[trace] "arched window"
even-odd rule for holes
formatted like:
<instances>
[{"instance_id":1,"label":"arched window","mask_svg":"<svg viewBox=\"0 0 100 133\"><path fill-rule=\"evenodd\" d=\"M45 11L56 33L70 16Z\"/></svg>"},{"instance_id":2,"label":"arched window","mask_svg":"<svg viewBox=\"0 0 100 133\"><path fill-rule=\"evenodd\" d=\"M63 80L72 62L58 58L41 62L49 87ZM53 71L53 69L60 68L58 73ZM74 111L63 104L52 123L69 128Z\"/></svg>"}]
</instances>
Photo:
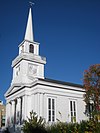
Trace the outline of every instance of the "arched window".
<instances>
[{"instance_id":1,"label":"arched window","mask_svg":"<svg viewBox=\"0 0 100 133\"><path fill-rule=\"evenodd\" d=\"M30 53L34 53L34 47L31 43L29 46L29 51Z\"/></svg>"}]
</instances>

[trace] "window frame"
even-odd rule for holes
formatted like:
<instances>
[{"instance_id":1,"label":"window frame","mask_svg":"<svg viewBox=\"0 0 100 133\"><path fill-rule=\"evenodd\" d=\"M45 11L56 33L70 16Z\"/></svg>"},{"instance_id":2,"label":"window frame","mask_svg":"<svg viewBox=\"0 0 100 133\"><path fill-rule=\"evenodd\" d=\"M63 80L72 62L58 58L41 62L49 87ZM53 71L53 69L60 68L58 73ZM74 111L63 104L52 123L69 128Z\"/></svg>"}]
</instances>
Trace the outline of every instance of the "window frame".
<instances>
[{"instance_id":1,"label":"window frame","mask_svg":"<svg viewBox=\"0 0 100 133\"><path fill-rule=\"evenodd\" d=\"M47 122L56 122L56 98L52 97L48 97L47 100ZM51 106L50 107L52 108L49 108L49 99L50 101ZM49 111L51 114L51 116L49 116ZM54 101L54 106L53 104ZM49 119L50 117L50 121ZM54 114L53 115L53 113L54 113Z\"/></svg>"},{"instance_id":2,"label":"window frame","mask_svg":"<svg viewBox=\"0 0 100 133\"><path fill-rule=\"evenodd\" d=\"M69 114L70 118L70 122L74 123L77 122L77 100L71 99L69 101L69 110L70 114L69 112L70 116ZM71 102L72 104L72 109L71 106Z\"/></svg>"}]
</instances>

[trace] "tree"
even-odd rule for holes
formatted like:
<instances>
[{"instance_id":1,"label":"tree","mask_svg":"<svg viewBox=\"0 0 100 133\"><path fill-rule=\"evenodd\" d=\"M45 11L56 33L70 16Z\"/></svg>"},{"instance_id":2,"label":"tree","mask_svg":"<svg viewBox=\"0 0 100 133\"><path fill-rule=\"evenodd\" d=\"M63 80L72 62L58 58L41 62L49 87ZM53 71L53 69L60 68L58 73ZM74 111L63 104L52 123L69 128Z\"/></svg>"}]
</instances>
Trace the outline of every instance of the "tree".
<instances>
[{"instance_id":1,"label":"tree","mask_svg":"<svg viewBox=\"0 0 100 133\"><path fill-rule=\"evenodd\" d=\"M96 116L96 115L100 116L100 64L95 64L97 65L93 65L89 67L89 69L84 71L84 78L83 80L84 88L86 92L84 96L84 99L86 103L87 109L87 113L89 114L90 118Z\"/></svg>"},{"instance_id":2,"label":"tree","mask_svg":"<svg viewBox=\"0 0 100 133\"><path fill-rule=\"evenodd\" d=\"M24 133L46 133L45 127L45 123L43 118L42 117L38 117L36 113L32 111L31 113L30 111L30 118L28 118L28 119L24 121L23 128L22 129Z\"/></svg>"}]
</instances>

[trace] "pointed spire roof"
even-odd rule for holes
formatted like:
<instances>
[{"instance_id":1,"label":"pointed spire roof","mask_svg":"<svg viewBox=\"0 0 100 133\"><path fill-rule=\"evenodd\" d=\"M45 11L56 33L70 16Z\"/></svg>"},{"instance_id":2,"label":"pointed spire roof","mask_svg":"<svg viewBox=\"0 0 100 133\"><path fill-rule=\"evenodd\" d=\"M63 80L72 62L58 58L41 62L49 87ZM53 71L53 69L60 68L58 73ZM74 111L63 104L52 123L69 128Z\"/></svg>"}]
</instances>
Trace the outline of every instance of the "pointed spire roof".
<instances>
[{"instance_id":1,"label":"pointed spire roof","mask_svg":"<svg viewBox=\"0 0 100 133\"><path fill-rule=\"evenodd\" d=\"M29 41L34 42L33 31L32 18L32 12L30 7L29 12L27 24L25 35L25 38L24 39Z\"/></svg>"}]
</instances>

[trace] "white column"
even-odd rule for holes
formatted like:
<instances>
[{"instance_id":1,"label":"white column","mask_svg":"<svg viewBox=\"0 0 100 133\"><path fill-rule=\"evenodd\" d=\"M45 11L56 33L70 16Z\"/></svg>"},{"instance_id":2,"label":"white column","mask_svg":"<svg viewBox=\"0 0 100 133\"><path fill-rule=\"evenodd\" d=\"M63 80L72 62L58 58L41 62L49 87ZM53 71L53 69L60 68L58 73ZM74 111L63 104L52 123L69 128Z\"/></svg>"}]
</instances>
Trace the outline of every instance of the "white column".
<instances>
[{"instance_id":1,"label":"white column","mask_svg":"<svg viewBox=\"0 0 100 133\"><path fill-rule=\"evenodd\" d=\"M43 112L43 117L47 122L47 96L48 95L44 94L43 99L44 99L44 103Z\"/></svg>"},{"instance_id":2,"label":"white column","mask_svg":"<svg viewBox=\"0 0 100 133\"><path fill-rule=\"evenodd\" d=\"M39 112L40 110L39 115L43 117L43 93L40 93L40 98L39 96L40 104L39 103L40 107Z\"/></svg>"},{"instance_id":3,"label":"white column","mask_svg":"<svg viewBox=\"0 0 100 133\"><path fill-rule=\"evenodd\" d=\"M40 113L39 109L40 111L40 95L41 94L37 93L37 112L36 112L38 116L40 116L39 111Z\"/></svg>"},{"instance_id":4,"label":"white column","mask_svg":"<svg viewBox=\"0 0 100 133\"><path fill-rule=\"evenodd\" d=\"M26 120L28 115L27 114L27 109L28 111L27 106L27 101L28 103L27 98L27 94L25 97L25 115L24 113L25 117Z\"/></svg>"},{"instance_id":5,"label":"white column","mask_svg":"<svg viewBox=\"0 0 100 133\"><path fill-rule=\"evenodd\" d=\"M10 125L11 123L11 119L12 109L12 105L10 101L9 106L9 110L10 116L9 114L10 118Z\"/></svg>"},{"instance_id":6,"label":"white column","mask_svg":"<svg viewBox=\"0 0 100 133\"><path fill-rule=\"evenodd\" d=\"M12 109L11 120L14 125L14 121L15 111L15 101L10 102L12 103Z\"/></svg>"},{"instance_id":7,"label":"white column","mask_svg":"<svg viewBox=\"0 0 100 133\"><path fill-rule=\"evenodd\" d=\"M27 119L28 114L27 116L27 109L28 111L27 107L27 103L28 103L27 99L27 95L23 96L23 104L22 102L23 110L23 114L22 112L24 120Z\"/></svg>"},{"instance_id":8,"label":"white column","mask_svg":"<svg viewBox=\"0 0 100 133\"><path fill-rule=\"evenodd\" d=\"M31 101L31 112L33 110L34 113L35 109L35 98L33 93Z\"/></svg>"},{"instance_id":9,"label":"white column","mask_svg":"<svg viewBox=\"0 0 100 133\"><path fill-rule=\"evenodd\" d=\"M21 98L17 98L17 102L16 113L16 120L17 124L20 123L20 110L21 102Z\"/></svg>"},{"instance_id":10,"label":"white column","mask_svg":"<svg viewBox=\"0 0 100 133\"><path fill-rule=\"evenodd\" d=\"M45 118L44 116L44 112L45 108L44 110L45 105L45 101L44 96L45 98L45 93L43 93L43 97L42 110L42 117Z\"/></svg>"},{"instance_id":11,"label":"white column","mask_svg":"<svg viewBox=\"0 0 100 133\"><path fill-rule=\"evenodd\" d=\"M25 118L25 97L23 95L22 100L22 122Z\"/></svg>"},{"instance_id":12,"label":"white column","mask_svg":"<svg viewBox=\"0 0 100 133\"><path fill-rule=\"evenodd\" d=\"M30 112L32 111L32 107L31 102L32 104L32 96L30 95L31 96L27 96L27 116L30 117Z\"/></svg>"},{"instance_id":13,"label":"white column","mask_svg":"<svg viewBox=\"0 0 100 133\"><path fill-rule=\"evenodd\" d=\"M6 106L6 125L7 127L10 123L9 112L9 103L7 103Z\"/></svg>"},{"instance_id":14,"label":"white column","mask_svg":"<svg viewBox=\"0 0 100 133\"><path fill-rule=\"evenodd\" d=\"M34 94L34 112L36 112L37 108L36 109L37 103L37 96L38 95Z\"/></svg>"}]
</instances>

